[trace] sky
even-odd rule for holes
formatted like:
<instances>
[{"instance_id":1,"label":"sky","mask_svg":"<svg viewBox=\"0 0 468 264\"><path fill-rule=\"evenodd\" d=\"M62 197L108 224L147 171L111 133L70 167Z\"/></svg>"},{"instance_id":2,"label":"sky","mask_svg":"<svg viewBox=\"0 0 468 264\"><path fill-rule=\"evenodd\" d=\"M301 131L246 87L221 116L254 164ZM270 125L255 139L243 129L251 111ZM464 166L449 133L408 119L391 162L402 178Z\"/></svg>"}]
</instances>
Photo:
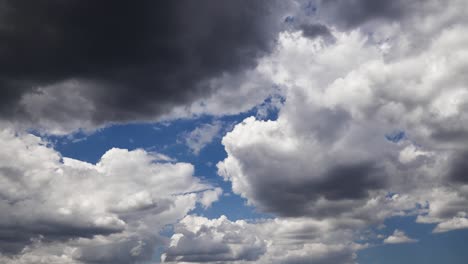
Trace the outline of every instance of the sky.
<instances>
[{"instance_id":1,"label":"sky","mask_svg":"<svg viewBox=\"0 0 468 264\"><path fill-rule=\"evenodd\" d=\"M463 0L374 1L370 0L221 0L181 1L0 0L0 207L0 264L110 264L197 263L220 264L392 264L437 263L466 264L468 260L468 97L468 2Z\"/></svg>"}]
</instances>

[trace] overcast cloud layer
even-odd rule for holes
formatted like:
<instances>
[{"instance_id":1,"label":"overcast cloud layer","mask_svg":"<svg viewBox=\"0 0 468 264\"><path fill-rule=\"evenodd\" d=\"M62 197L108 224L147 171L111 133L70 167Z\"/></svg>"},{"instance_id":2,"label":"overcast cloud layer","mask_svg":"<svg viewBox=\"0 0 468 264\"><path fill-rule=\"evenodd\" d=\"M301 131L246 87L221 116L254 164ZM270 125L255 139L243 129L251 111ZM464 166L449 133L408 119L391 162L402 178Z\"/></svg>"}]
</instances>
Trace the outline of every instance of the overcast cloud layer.
<instances>
[{"instance_id":1,"label":"overcast cloud layer","mask_svg":"<svg viewBox=\"0 0 468 264\"><path fill-rule=\"evenodd\" d=\"M268 1L172 1L164 4L147 1L132 3L121 2L71 1L1 1L0 24L0 115L2 119L0 130L0 263L136 263L153 258L157 248L164 247L161 262L178 263L211 263L320 264L355 263L358 250L379 244L418 243L418 238L409 236L399 228L386 237L368 231L394 216L416 216L416 222L434 224L433 234L468 228L468 78L468 4L465 0L389 1L353 0L293 1L284 4ZM272 218L233 221L224 216L212 219L191 214L196 205L207 209L223 192L194 176L194 165L175 161L163 155L142 150L109 149L95 165L63 157L43 140L21 129L34 128L49 133L65 133L79 129L91 129L111 123L177 118L205 114L217 115L238 114L263 102L267 98L272 98L272 106L260 107L257 116L248 117L223 136L222 143L227 154L217 165L218 175L232 184L232 193L241 196L259 212L271 214ZM181 135L181 139L196 155L224 130L222 122L214 121ZM278 119L265 121L265 107L279 108ZM170 238L160 234L168 225L175 228Z\"/></svg>"}]
</instances>

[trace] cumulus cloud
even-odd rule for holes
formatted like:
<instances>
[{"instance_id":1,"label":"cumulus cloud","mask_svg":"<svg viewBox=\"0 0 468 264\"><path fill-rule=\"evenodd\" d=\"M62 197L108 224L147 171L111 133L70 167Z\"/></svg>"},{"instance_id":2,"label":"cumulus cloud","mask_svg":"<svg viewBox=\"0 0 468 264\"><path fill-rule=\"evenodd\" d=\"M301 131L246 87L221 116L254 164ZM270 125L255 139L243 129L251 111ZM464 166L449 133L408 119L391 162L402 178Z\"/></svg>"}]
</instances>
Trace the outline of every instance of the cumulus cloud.
<instances>
[{"instance_id":1,"label":"cumulus cloud","mask_svg":"<svg viewBox=\"0 0 468 264\"><path fill-rule=\"evenodd\" d=\"M162 262L203 263L241 263L246 262L265 263L310 263L315 264L338 263L355 263L356 251L366 246L353 243L343 243L340 239L349 240L352 235L351 227L356 227L350 223L334 223L304 219L287 220L273 219L256 222L249 222L242 220L230 221L224 215L217 219L211 219L195 216L187 216L177 225L169 247L162 257ZM333 229L339 226L350 229Z\"/></svg>"},{"instance_id":2,"label":"cumulus cloud","mask_svg":"<svg viewBox=\"0 0 468 264\"><path fill-rule=\"evenodd\" d=\"M325 36L308 37L302 32L294 30L280 34L278 45L273 54L263 59L257 69L265 75L269 75L273 82L284 89L285 102L276 121L265 121L247 118L223 138L222 142L229 157L218 164L218 173L232 184L234 192L246 198L248 202L262 211L286 217L308 217L316 219L346 218L373 224L393 215L418 214L418 222L445 223L464 223L467 211L467 185L464 179L466 140L466 105L468 101L465 70L468 63L466 59L466 21L461 17L468 4L456 1L457 9L452 6L440 6L435 16L435 2L425 3L418 12L410 9L396 12L404 2L396 2L393 7L381 11L385 13L382 21L392 20L392 23L378 23L371 26L376 33L369 35L364 27L346 31L340 26L329 28L336 41L330 43ZM397 139L387 137L395 131L403 134ZM372 9L377 8L366 1L356 1ZM348 28L355 28L362 21L350 22ZM408 27L410 21L426 21ZM406 16L404 12L412 12L413 16ZM429 41L420 45L421 38ZM378 16L380 11L370 12ZM464 224L453 224L461 228Z\"/></svg>"},{"instance_id":3,"label":"cumulus cloud","mask_svg":"<svg viewBox=\"0 0 468 264\"><path fill-rule=\"evenodd\" d=\"M155 156L143 150L110 149L96 165L63 157L36 137L6 129L0 135L0 145L4 151L0 155L0 208L8 216L0 218L0 247L3 261L15 263L45 263L54 261L102 263L129 263L149 258L156 246L166 244L159 232L164 225L179 221L162 260L166 262L254 263L355 263L356 251L367 246L355 242L361 231L396 215L417 215L417 223L435 223L434 234L468 227L468 182L465 175L468 144L468 93L466 72L468 64L467 1L455 0L448 4L438 1L387 1L383 3L367 0L298 1L279 9L277 3L241 1L227 4L214 1L199 3L180 2L167 4L143 2L131 6L119 1L110 6L104 3L74 2L66 6L58 2L27 4L22 1L4 1L0 21L0 32L8 45L0 47L3 65L0 115L14 123L39 122L52 133L61 133L81 127L94 127L108 123L209 114L222 115L248 110L274 93L282 97L277 120L249 117L221 139L228 156L217 165L219 175L232 183L233 192L243 197L260 211L273 214L273 219L252 221L207 218L187 215L197 202L207 209L222 193L193 177L193 167L189 164L155 160ZM216 123L204 125L187 134L187 143L196 154L220 131ZM383 243L415 242L402 231L396 230ZM277 36L279 19L285 21L282 32ZM300 13L284 17L288 9ZM101 20L104 9L110 19Z\"/></svg>"},{"instance_id":4,"label":"cumulus cloud","mask_svg":"<svg viewBox=\"0 0 468 264\"><path fill-rule=\"evenodd\" d=\"M170 247L162 257L163 262L171 262L175 261L182 262L200 262L233 261L243 260L252 261L256 260L265 252L265 242L255 235L253 228L244 221L230 222L224 215L218 219L210 220L202 217L190 216L186 216L178 225L175 230L176 234L172 236Z\"/></svg>"},{"instance_id":5,"label":"cumulus cloud","mask_svg":"<svg viewBox=\"0 0 468 264\"><path fill-rule=\"evenodd\" d=\"M397 229L398 230L395 230L393 234L386 238L383 242L386 244L393 244L412 243L417 242L417 240L410 238L402 231Z\"/></svg>"},{"instance_id":6,"label":"cumulus cloud","mask_svg":"<svg viewBox=\"0 0 468 264\"><path fill-rule=\"evenodd\" d=\"M454 217L451 219L439 223L433 231L435 233L439 233L446 232L459 229L464 229L468 228L468 220L466 217L460 216L458 217Z\"/></svg>"},{"instance_id":7,"label":"cumulus cloud","mask_svg":"<svg viewBox=\"0 0 468 264\"><path fill-rule=\"evenodd\" d=\"M69 158L63 157L39 138L30 134L15 132L8 128L3 128L0 133L0 145L3 151L0 155L0 207L2 214L0 221L0 251L2 255L0 263L35 263L64 260L85 263L130 263L151 258L154 251L158 245L164 245L164 239L158 234L165 225L174 223L182 218L200 202L207 207L219 197L219 190L201 182L193 176L194 168L191 164L154 161L159 157L141 150L110 149L103 155L98 163L92 164Z\"/></svg>"},{"instance_id":8,"label":"cumulus cloud","mask_svg":"<svg viewBox=\"0 0 468 264\"><path fill-rule=\"evenodd\" d=\"M435 2L426 2L420 7L400 1L377 6L369 1L354 1L351 7L343 1L322 2L316 11L331 14L345 7L355 10L334 24L327 18L320 18L312 23L301 21L298 28L280 34L278 45L274 52L261 60L256 70L281 88L285 101L281 106L277 120L262 121L252 117L247 118L222 139L228 157L218 164L218 174L232 183L233 192L246 198L248 203L263 212L272 213L280 218L259 223L247 223L259 238L266 241L263 254L257 258L258 263L354 263L353 254L364 245L351 244L357 239L349 229L359 232L392 216L416 214L418 223L437 223L434 233L466 228L468 191L463 174L466 146L465 142L466 96L466 32L462 15L468 6L460 0L450 6L441 6ZM194 253L182 251L189 244L194 244L206 234L219 240L229 232L224 228L214 228L207 218L195 225L205 227L186 235L187 221L173 238L168 261L241 262L247 259L219 257L214 244L211 251L205 247ZM398 229L385 239L383 243L408 243L417 241ZM232 257L234 249L224 249ZM343 240L352 243L343 246ZM190 260L196 254L200 259ZM391 137L396 130L400 134ZM333 227L333 231L323 226Z\"/></svg>"}]
</instances>

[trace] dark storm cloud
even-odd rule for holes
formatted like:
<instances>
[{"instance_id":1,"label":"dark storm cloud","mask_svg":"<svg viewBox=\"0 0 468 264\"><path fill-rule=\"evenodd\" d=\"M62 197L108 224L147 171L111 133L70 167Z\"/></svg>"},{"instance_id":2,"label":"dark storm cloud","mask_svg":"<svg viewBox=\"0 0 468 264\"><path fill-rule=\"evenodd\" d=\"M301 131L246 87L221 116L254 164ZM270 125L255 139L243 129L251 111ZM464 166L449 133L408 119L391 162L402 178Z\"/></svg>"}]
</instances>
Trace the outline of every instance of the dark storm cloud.
<instances>
[{"instance_id":1,"label":"dark storm cloud","mask_svg":"<svg viewBox=\"0 0 468 264\"><path fill-rule=\"evenodd\" d=\"M374 19L395 20L400 18L408 13L415 5L414 1L411 2L402 0L386 1L364 0L322 0L318 11L326 20L326 16L331 18L333 23L346 28L352 28Z\"/></svg>"},{"instance_id":2,"label":"dark storm cloud","mask_svg":"<svg viewBox=\"0 0 468 264\"><path fill-rule=\"evenodd\" d=\"M58 85L63 81L72 79L86 82L74 88L93 106L92 121L97 124L108 122L152 118L165 112L175 105L185 104L212 91L205 81L224 73L234 73L248 67L254 66L258 57L268 52L275 34L277 14L275 1L217 1L213 0L197 1L153 1L147 0L132 2L120 0L114 1L69 0L65 1L51 0L26 1L22 0L5 0L0 2L2 7L0 14L0 115L4 118L31 118L19 102L25 93L46 93L48 88L36 89L49 85ZM63 116L55 117L53 112L60 112L61 106L56 111L49 109L47 118L52 119L80 118L79 107ZM67 104L79 103L67 98Z\"/></svg>"}]
</instances>

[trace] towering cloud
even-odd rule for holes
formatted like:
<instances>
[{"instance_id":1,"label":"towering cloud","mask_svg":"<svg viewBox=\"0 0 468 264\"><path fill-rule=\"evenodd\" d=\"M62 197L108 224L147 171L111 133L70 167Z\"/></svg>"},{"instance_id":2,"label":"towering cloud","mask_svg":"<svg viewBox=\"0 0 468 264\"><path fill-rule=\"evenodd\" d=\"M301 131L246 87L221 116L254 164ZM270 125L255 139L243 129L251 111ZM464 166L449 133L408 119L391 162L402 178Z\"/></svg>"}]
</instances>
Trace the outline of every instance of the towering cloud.
<instances>
[{"instance_id":1,"label":"towering cloud","mask_svg":"<svg viewBox=\"0 0 468 264\"><path fill-rule=\"evenodd\" d=\"M300 32L284 32L280 34L278 47L272 55L264 59L258 68L284 90L285 102L276 121L265 121L247 118L224 137L223 141L228 157L218 164L218 172L224 179L232 182L234 192L246 198L250 204L263 211L284 217L308 217L314 219L352 219L372 224L394 215L399 215L408 210L419 215L418 222L437 223L436 233L465 227L467 214L466 153L466 106L468 102L466 74L466 28L458 24L449 24L453 17L459 17L468 6L457 1L460 12L450 7L440 7L438 19L429 15L434 3L428 3L420 8L428 13L415 12L415 17L400 17L401 23L371 25L376 34L369 35L363 28L347 31L338 27L331 31L335 39L331 44L325 34L310 37L304 29ZM408 21L426 21L427 24L404 28ZM420 44L420 39L432 39L428 43Z\"/></svg>"}]
</instances>

